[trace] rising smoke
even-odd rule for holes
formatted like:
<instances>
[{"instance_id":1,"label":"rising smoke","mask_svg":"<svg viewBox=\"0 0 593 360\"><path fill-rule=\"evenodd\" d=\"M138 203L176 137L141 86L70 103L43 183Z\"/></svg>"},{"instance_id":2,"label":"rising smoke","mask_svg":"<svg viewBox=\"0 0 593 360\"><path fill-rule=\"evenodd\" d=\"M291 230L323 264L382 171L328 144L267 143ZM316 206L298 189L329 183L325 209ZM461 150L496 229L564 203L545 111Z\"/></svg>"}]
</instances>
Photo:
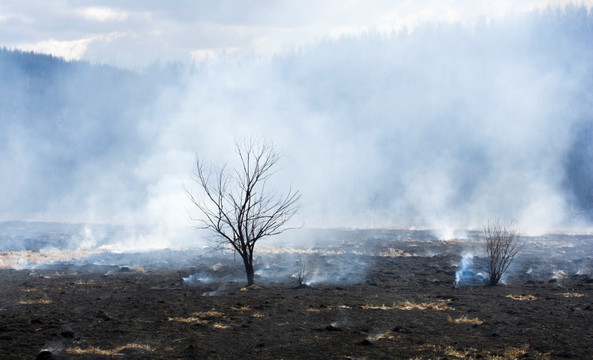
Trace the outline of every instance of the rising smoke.
<instances>
[{"instance_id":1,"label":"rising smoke","mask_svg":"<svg viewBox=\"0 0 593 360\"><path fill-rule=\"evenodd\" d=\"M235 137L256 134L273 141L284 156L272 187L280 189L292 185L303 193L303 208L298 221L308 227L372 227L479 228L487 218L515 219L523 234L586 226L593 217L592 163L593 18L584 7L521 15L467 26L452 24L432 25L394 34L371 33L327 41L288 51L269 59L254 57L214 59L195 68L173 66L148 68L141 73L23 53L2 51L0 158L4 165L0 177L0 215L5 219L119 223L132 229L112 241L124 247L162 247L191 245L195 238L187 212L193 213L183 191L184 184L190 186L195 154L213 163L232 162Z\"/></svg>"}]
</instances>

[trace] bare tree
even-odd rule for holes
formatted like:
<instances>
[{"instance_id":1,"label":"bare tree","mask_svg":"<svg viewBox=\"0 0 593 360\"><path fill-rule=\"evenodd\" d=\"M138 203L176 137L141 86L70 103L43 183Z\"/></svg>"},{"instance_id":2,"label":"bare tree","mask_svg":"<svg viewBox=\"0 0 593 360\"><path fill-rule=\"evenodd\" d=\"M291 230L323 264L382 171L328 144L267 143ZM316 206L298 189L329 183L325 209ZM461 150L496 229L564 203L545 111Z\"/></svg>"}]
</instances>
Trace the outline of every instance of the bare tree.
<instances>
[{"instance_id":1,"label":"bare tree","mask_svg":"<svg viewBox=\"0 0 593 360\"><path fill-rule=\"evenodd\" d=\"M269 178L275 173L274 168L280 156L273 146L260 139L252 139L236 141L236 151L240 159L240 166L233 170L228 170L226 165L219 168L208 166L198 158L196 162L195 182L199 185L201 192L200 196L196 196L186 188L186 193L193 204L199 209L203 216L197 220L201 223L198 228L212 230L220 240L219 245L229 244L242 258L245 268L248 285L254 285L253 253L256 243L262 238L279 234L287 230L285 226L299 209L300 192L290 189L283 197L267 190L266 185Z\"/></svg>"},{"instance_id":2,"label":"bare tree","mask_svg":"<svg viewBox=\"0 0 593 360\"><path fill-rule=\"evenodd\" d=\"M488 260L489 276L489 285L496 285L500 280L503 274L507 271L513 260L522 247L524 242L516 231L511 228L512 223L502 224L498 220L493 224L488 223L484 226L485 244L485 248Z\"/></svg>"}]
</instances>

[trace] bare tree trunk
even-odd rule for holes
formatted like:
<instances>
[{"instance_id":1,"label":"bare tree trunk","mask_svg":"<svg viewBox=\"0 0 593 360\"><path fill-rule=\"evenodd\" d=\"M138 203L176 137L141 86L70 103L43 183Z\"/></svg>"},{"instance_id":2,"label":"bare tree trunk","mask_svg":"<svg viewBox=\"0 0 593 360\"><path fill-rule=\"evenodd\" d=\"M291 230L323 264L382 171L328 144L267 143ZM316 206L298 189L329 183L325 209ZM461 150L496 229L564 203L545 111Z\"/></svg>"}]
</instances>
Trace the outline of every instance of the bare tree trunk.
<instances>
[{"instance_id":1,"label":"bare tree trunk","mask_svg":"<svg viewBox=\"0 0 593 360\"><path fill-rule=\"evenodd\" d=\"M254 277L254 269L252 261L251 262L247 256L246 255L243 259L248 283L247 286L253 285L255 284Z\"/></svg>"}]
</instances>

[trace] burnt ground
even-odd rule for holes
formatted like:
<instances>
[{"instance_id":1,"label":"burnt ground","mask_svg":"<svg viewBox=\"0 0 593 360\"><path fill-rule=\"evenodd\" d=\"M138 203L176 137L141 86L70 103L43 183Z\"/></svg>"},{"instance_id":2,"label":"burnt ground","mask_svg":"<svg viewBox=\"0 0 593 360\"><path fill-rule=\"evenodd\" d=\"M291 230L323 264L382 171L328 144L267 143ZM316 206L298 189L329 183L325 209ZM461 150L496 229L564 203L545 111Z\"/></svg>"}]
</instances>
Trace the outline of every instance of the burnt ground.
<instances>
[{"instance_id":1,"label":"burnt ground","mask_svg":"<svg viewBox=\"0 0 593 360\"><path fill-rule=\"evenodd\" d=\"M508 284L491 287L476 285L454 287L453 283L463 251L474 247L471 241L439 241L420 238L412 239L389 233L376 237L350 233L346 239L329 247L285 250L262 246L258 265L258 287L246 289L239 264L234 264L232 255L195 257L194 265L168 269L156 266L91 265L63 263L20 270L0 269L0 359L58 359L217 359L242 358L271 359L454 359L463 358L504 359L593 358L593 281L591 277L590 238L554 241L540 238L530 241L508 279ZM312 286L299 286L294 276L295 261L306 265L305 282L311 282ZM476 275L477 270L466 270L466 276Z\"/></svg>"}]
</instances>

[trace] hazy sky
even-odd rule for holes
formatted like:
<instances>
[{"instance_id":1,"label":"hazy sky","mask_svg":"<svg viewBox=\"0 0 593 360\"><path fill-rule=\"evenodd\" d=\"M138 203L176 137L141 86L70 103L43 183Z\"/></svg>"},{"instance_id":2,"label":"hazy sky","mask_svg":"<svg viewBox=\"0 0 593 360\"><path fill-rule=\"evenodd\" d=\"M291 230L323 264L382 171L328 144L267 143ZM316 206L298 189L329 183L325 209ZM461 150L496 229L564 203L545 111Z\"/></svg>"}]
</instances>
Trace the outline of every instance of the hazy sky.
<instances>
[{"instance_id":1,"label":"hazy sky","mask_svg":"<svg viewBox=\"0 0 593 360\"><path fill-rule=\"evenodd\" d=\"M0 38L3 46L51 54L69 59L79 59L131 68L143 67L155 61L200 61L229 53L250 53L267 54L310 43L330 37L367 31L393 32L405 29L410 30L421 24L436 22L457 22L467 24L494 19L513 14L566 5L573 3L591 8L593 0L524 0L520 1L506 0L494 1L486 0L466 1L454 0L400 1L382 0L359 1L355 0L301 1L269 0L227 0L223 1L185 0L170 1L138 0L123 1L105 0L82 1L78 0L1 0L0 5Z\"/></svg>"}]
</instances>

